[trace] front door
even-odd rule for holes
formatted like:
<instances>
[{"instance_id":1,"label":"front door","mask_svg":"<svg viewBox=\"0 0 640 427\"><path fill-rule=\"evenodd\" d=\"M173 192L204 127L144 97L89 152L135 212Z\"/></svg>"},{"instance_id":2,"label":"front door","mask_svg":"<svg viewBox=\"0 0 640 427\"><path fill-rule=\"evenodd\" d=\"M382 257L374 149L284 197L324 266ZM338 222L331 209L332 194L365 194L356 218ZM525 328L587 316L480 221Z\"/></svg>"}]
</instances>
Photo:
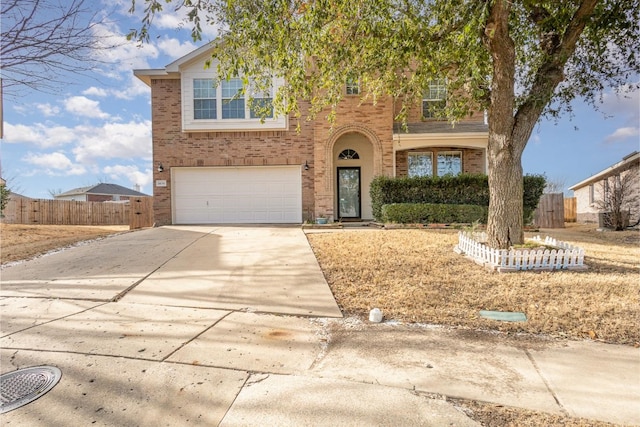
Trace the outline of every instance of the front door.
<instances>
[{"instance_id":1,"label":"front door","mask_svg":"<svg viewBox=\"0 0 640 427\"><path fill-rule=\"evenodd\" d=\"M360 167L337 167L338 183L338 192L337 190L339 218L352 219L359 219L361 216L361 204L360 189L361 185L360 178Z\"/></svg>"}]
</instances>

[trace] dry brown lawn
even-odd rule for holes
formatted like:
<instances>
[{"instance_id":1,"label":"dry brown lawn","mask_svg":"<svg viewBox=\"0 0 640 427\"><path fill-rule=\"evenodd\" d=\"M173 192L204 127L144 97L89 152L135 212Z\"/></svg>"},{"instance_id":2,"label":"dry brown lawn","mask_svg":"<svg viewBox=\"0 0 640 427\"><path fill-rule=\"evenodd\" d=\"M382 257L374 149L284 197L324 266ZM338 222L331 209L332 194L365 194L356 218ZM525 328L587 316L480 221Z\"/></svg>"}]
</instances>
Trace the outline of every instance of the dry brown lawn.
<instances>
[{"instance_id":1,"label":"dry brown lawn","mask_svg":"<svg viewBox=\"0 0 640 427\"><path fill-rule=\"evenodd\" d=\"M0 264L32 258L52 250L68 246L83 241L93 239L128 230L129 226L74 226L52 225L29 225L0 223Z\"/></svg>"},{"instance_id":2,"label":"dry brown lawn","mask_svg":"<svg viewBox=\"0 0 640 427\"><path fill-rule=\"evenodd\" d=\"M361 230L308 234L309 240L340 307L346 314L366 316L373 307L379 307L387 320L448 325L480 329L492 329L512 333L520 332L578 339L589 338L611 343L640 345L640 231L597 232L595 226L568 224L567 228L558 230L544 230L529 235L548 235L583 247L586 252L585 263L590 268L586 271L572 271L502 273L491 272L452 251L458 240L455 230ZM499 322L478 317L480 310L525 312L528 320L524 322Z\"/></svg>"}]
</instances>

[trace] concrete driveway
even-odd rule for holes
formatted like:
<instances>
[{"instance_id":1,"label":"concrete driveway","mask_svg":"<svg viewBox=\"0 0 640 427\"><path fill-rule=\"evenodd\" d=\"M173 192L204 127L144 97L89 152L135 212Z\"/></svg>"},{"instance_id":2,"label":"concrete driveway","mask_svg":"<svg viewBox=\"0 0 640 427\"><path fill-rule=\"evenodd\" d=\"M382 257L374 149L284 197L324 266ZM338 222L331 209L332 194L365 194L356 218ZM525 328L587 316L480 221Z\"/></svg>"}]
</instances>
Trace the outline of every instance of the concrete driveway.
<instances>
[{"instance_id":1,"label":"concrete driveway","mask_svg":"<svg viewBox=\"0 0 640 427\"><path fill-rule=\"evenodd\" d=\"M342 316L300 228L275 227L162 227L112 237L3 269L0 296L0 370L2 374L47 364L59 368L63 377L52 390L36 400L0 416L2 425L52 426L57 425L144 426L349 425L358 426L381 425L478 425L449 403L418 395L415 391L315 376L312 368L325 354L328 342L326 318Z\"/></svg>"},{"instance_id":2,"label":"concrete driveway","mask_svg":"<svg viewBox=\"0 0 640 427\"><path fill-rule=\"evenodd\" d=\"M340 311L303 233L299 227L259 227L168 226L119 235L67 250L2 270L2 285L0 297L41 297L66 299L78 301L117 301L168 306L240 310L307 316L342 317Z\"/></svg>"}]
</instances>

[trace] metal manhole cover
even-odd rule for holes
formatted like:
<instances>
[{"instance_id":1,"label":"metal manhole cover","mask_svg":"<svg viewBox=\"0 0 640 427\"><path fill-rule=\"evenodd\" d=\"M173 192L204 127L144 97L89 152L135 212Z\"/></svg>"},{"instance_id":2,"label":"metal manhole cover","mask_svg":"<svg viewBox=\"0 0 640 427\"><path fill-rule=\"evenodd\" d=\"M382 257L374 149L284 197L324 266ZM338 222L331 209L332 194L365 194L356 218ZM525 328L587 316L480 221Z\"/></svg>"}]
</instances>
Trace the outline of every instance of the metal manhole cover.
<instances>
[{"instance_id":1,"label":"metal manhole cover","mask_svg":"<svg viewBox=\"0 0 640 427\"><path fill-rule=\"evenodd\" d=\"M58 368L51 366L40 366L22 369L0 375L0 413L4 413L16 409L29 403L37 399L45 394L53 388L59 381L61 377L61 372Z\"/></svg>"}]
</instances>

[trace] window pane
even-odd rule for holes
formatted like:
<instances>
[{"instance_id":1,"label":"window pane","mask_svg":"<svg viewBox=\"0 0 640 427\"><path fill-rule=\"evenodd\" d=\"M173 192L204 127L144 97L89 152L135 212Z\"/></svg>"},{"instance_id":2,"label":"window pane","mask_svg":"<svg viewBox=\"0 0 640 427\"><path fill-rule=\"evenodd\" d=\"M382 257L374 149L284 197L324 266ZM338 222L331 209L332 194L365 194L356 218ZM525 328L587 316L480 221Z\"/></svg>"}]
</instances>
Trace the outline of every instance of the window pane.
<instances>
[{"instance_id":1,"label":"window pane","mask_svg":"<svg viewBox=\"0 0 640 427\"><path fill-rule=\"evenodd\" d=\"M213 79L194 79L193 83L194 85L194 98L198 99L207 98L216 98L216 89Z\"/></svg>"},{"instance_id":2,"label":"window pane","mask_svg":"<svg viewBox=\"0 0 640 427\"><path fill-rule=\"evenodd\" d=\"M216 107L216 99L194 99L194 119L216 119L217 114Z\"/></svg>"},{"instance_id":3,"label":"window pane","mask_svg":"<svg viewBox=\"0 0 640 427\"><path fill-rule=\"evenodd\" d=\"M214 79L193 79L194 103L194 119L216 119L217 112L216 109L216 87L214 87Z\"/></svg>"},{"instance_id":4,"label":"window pane","mask_svg":"<svg viewBox=\"0 0 640 427\"><path fill-rule=\"evenodd\" d=\"M410 153L408 157L408 177L432 176L433 170L432 153Z\"/></svg>"},{"instance_id":5,"label":"window pane","mask_svg":"<svg viewBox=\"0 0 640 427\"><path fill-rule=\"evenodd\" d=\"M222 119L245 119L245 103L244 99L235 99L233 100L223 100L222 109Z\"/></svg>"},{"instance_id":6,"label":"window pane","mask_svg":"<svg viewBox=\"0 0 640 427\"><path fill-rule=\"evenodd\" d=\"M355 95L359 94L359 79L356 77L352 76L348 76L346 80L346 94L349 95Z\"/></svg>"},{"instance_id":7,"label":"window pane","mask_svg":"<svg viewBox=\"0 0 640 427\"><path fill-rule=\"evenodd\" d=\"M228 81L222 81L222 119L245 119L245 103L244 96L241 92L243 88L242 80L238 78L235 78Z\"/></svg>"},{"instance_id":8,"label":"window pane","mask_svg":"<svg viewBox=\"0 0 640 427\"><path fill-rule=\"evenodd\" d=\"M443 110L445 106L445 101L439 101L423 100L423 118L436 118L439 112Z\"/></svg>"},{"instance_id":9,"label":"window pane","mask_svg":"<svg viewBox=\"0 0 640 427\"><path fill-rule=\"evenodd\" d=\"M268 97L261 98L255 97L250 108L250 118L254 119L265 118L273 118L273 109L272 98Z\"/></svg>"},{"instance_id":10,"label":"window pane","mask_svg":"<svg viewBox=\"0 0 640 427\"><path fill-rule=\"evenodd\" d=\"M232 98L238 96L243 98L243 94L239 94L243 88L242 80L238 78L235 78L228 81L222 81L222 98Z\"/></svg>"},{"instance_id":11,"label":"window pane","mask_svg":"<svg viewBox=\"0 0 640 427\"><path fill-rule=\"evenodd\" d=\"M423 96L423 118L433 118L438 116L438 112L442 111L445 107L446 103L446 83L445 79L436 79L430 81L426 90Z\"/></svg>"},{"instance_id":12,"label":"window pane","mask_svg":"<svg viewBox=\"0 0 640 427\"><path fill-rule=\"evenodd\" d=\"M462 171L462 157L461 152L439 152L437 157L438 161L437 166L437 170L438 176L442 176L450 174L453 175L459 175Z\"/></svg>"}]
</instances>

